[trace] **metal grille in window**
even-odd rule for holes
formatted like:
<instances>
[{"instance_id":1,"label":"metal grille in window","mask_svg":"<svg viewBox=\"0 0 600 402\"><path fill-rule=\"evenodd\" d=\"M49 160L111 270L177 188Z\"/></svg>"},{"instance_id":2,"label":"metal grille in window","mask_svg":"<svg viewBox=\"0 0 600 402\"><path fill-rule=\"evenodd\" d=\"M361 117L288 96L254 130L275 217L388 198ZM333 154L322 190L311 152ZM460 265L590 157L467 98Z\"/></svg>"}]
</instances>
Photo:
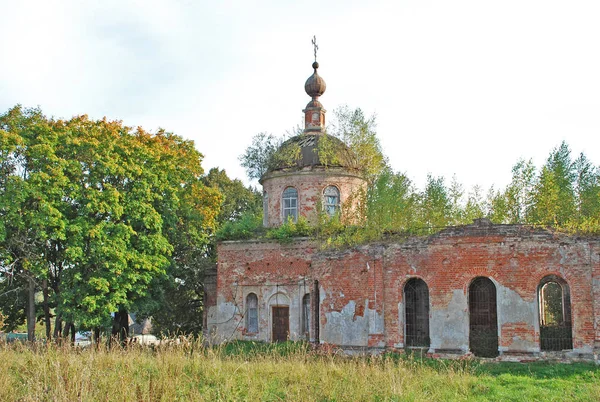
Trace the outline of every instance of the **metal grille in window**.
<instances>
[{"instance_id":1,"label":"metal grille in window","mask_svg":"<svg viewBox=\"0 0 600 402\"><path fill-rule=\"evenodd\" d=\"M415 278L408 281L404 287L406 332L405 341L407 347L430 347L429 326L429 299L428 288L426 284L423 280Z\"/></svg>"},{"instance_id":2,"label":"metal grille in window","mask_svg":"<svg viewBox=\"0 0 600 402\"><path fill-rule=\"evenodd\" d=\"M309 337L310 325L310 294L306 294L303 298L302 303L302 334L307 338Z\"/></svg>"},{"instance_id":3,"label":"metal grille in window","mask_svg":"<svg viewBox=\"0 0 600 402\"><path fill-rule=\"evenodd\" d=\"M296 189L291 187L287 187L283 193L283 217L284 221L287 221L289 216L296 223L298 216L298 194Z\"/></svg>"},{"instance_id":4,"label":"metal grille in window","mask_svg":"<svg viewBox=\"0 0 600 402\"><path fill-rule=\"evenodd\" d=\"M494 357L498 355L498 334L497 319L496 288L492 281L487 278L482 277L474 279L469 288L470 337L470 349L476 356L487 357Z\"/></svg>"},{"instance_id":5,"label":"metal grille in window","mask_svg":"<svg viewBox=\"0 0 600 402\"><path fill-rule=\"evenodd\" d=\"M248 333L258 333L258 302L256 294L251 293L247 295L246 304L246 329Z\"/></svg>"},{"instance_id":6,"label":"metal grille in window","mask_svg":"<svg viewBox=\"0 0 600 402\"><path fill-rule=\"evenodd\" d=\"M570 299L568 286L562 278L553 275L542 279L540 284L538 293L540 326L540 346L541 350L550 351L561 351L567 349L572 349L572 333L570 303Z\"/></svg>"},{"instance_id":7,"label":"metal grille in window","mask_svg":"<svg viewBox=\"0 0 600 402\"><path fill-rule=\"evenodd\" d=\"M326 213L330 216L334 216L339 210L340 204L340 194L338 189L334 186L328 186L324 192L324 205Z\"/></svg>"}]
</instances>

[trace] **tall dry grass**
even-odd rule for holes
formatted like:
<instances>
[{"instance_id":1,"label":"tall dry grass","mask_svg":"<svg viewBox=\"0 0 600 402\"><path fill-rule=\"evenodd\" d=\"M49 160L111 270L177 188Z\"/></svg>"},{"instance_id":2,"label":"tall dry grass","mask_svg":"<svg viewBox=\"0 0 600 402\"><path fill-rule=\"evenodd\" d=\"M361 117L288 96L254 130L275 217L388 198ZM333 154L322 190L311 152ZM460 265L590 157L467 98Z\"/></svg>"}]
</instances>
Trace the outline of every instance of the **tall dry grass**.
<instances>
[{"instance_id":1,"label":"tall dry grass","mask_svg":"<svg viewBox=\"0 0 600 402\"><path fill-rule=\"evenodd\" d=\"M522 389L520 381L514 384L514 392L510 385L493 387L501 376L478 372L475 364L460 362L424 362L417 359L392 357L350 358L333 354L315 353L302 346L292 345L275 348L261 347L256 349L204 348L197 343L187 343L180 345L163 346L154 349L137 347L127 349L99 347L82 350L52 345L31 347L14 345L0 347L0 401L167 401L182 400L205 401L273 401L288 400L311 401L369 401L399 400L432 401L491 399L508 400L522 396L533 395L535 400L538 390L544 391L545 385L527 384L528 390ZM567 384L571 400L587 400L600 399L599 378L592 378ZM565 393L549 391L540 395L546 400L559 400ZM591 370L595 377L598 373Z\"/></svg>"}]
</instances>

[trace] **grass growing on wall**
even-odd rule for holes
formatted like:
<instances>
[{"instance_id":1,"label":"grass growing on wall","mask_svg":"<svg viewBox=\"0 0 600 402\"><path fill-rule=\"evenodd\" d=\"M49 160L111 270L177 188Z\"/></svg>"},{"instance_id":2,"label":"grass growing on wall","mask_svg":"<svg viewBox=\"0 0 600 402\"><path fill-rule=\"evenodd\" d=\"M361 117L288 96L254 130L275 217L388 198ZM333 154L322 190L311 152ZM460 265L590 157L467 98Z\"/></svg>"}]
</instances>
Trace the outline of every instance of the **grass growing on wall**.
<instances>
[{"instance_id":1,"label":"grass growing on wall","mask_svg":"<svg viewBox=\"0 0 600 402\"><path fill-rule=\"evenodd\" d=\"M459 400L546 400L600 400L600 368L592 364L553 364L543 363L519 364L429 360L395 355L372 357L348 357L311 351L307 345L288 343L273 346L263 344L235 343L213 349L205 349L197 344L151 349L97 349L77 350L52 346L40 346L35 350L22 346L0 347L0 400L44 401L103 400L117 401L141 400L164 401L181 400L216 401L263 400L352 401L419 400L436 401Z\"/></svg>"}]
</instances>

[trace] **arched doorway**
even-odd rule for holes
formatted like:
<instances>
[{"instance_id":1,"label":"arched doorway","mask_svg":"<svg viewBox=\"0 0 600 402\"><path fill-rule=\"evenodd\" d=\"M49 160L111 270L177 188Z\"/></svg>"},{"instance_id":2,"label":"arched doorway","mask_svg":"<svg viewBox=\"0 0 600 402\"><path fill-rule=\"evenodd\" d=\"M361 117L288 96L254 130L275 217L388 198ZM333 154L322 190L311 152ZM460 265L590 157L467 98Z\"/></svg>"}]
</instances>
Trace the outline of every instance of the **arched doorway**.
<instances>
[{"instance_id":1,"label":"arched doorway","mask_svg":"<svg viewBox=\"0 0 600 402\"><path fill-rule=\"evenodd\" d=\"M408 280L404 288L405 322L405 345L408 347L430 347L429 324L429 294L427 285L422 279L416 278Z\"/></svg>"},{"instance_id":2,"label":"arched doorway","mask_svg":"<svg viewBox=\"0 0 600 402\"><path fill-rule=\"evenodd\" d=\"M498 354L498 334L497 313L496 288L493 282L489 278L483 277L478 277L472 281L469 287L469 315L470 319L469 336L469 346L472 353L477 356L482 357L496 357Z\"/></svg>"},{"instance_id":3,"label":"arched doorway","mask_svg":"<svg viewBox=\"0 0 600 402\"><path fill-rule=\"evenodd\" d=\"M572 335L571 312L569 288L567 283L561 278L555 275L550 275L542 279L538 288L538 299L540 326L540 349L546 351L559 351L567 349L572 349Z\"/></svg>"},{"instance_id":4,"label":"arched doorway","mask_svg":"<svg viewBox=\"0 0 600 402\"><path fill-rule=\"evenodd\" d=\"M283 342L288 340L290 331L289 321L289 299L284 293L276 293L270 297L268 304L271 310L271 338L272 342Z\"/></svg>"}]
</instances>

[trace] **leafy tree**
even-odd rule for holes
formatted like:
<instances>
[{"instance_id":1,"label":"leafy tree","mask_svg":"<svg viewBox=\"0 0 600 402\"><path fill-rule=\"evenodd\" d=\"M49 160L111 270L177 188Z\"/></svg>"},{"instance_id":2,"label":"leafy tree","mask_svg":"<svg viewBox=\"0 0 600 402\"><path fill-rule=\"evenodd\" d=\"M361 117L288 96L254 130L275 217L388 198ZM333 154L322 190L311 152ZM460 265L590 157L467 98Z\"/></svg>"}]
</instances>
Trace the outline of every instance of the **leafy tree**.
<instances>
[{"instance_id":1,"label":"leafy tree","mask_svg":"<svg viewBox=\"0 0 600 402\"><path fill-rule=\"evenodd\" d=\"M576 173L575 191L576 195L576 200L577 222L583 229L588 230L595 228L600 228L600 168L596 167L588 160L586 156L582 153L574 162L574 169Z\"/></svg>"},{"instance_id":2,"label":"leafy tree","mask_svg":"<svg viewBox=\"0 0 600 402\"><path fill-rule=\"evenodd\" d=\"M215 237L212 235L214 231L222 231L222 228L232 226L232 222L245 219L244 216L249 216L260 225L261 221L260 215L262 206L261 196L255 189L245 187L239 179L231 180L223 169L214 168L200 178L204 188L222 195L222 202L210 237L201 241L197 240L194 244L203 244L205 247L187 253L188 258L178 258L168 271L169 279L156 288L162 293L155 298L162 301L152 312L154 327L156 331L166 333L180 332L198 334L202 329L202 315L204 295L204 277L206 270L214 267L216 263L216 253L214 245ZM186 233L186 231L177 230L176 233ZM181 240L174 244L184 244Z\"/></svg>"},{"instance_id":3,"label":"leafy tree","mask_svg":"<svg viewBox=\"0 0 600 402\"><path fill-rule=\"evenodd\" d=\"M533 200L533 193L536 177L535 166L530 158L528 161L520 160L512 167L512 180L504 192L504 196L506 200L506 207L505 223L528 223L530 220L528 216L530 212Z\"/></svg>"},{"instance_id":4,"label":"leafy tree","mask_svg":"<svg viewBox=\"0 0 600 402\"><path fill-rule=\"evenodd\" d=\"M440 228L448 226L450 224L452 205L443 177L434 177L428 174L426 186L420 197L420 226L431 228Z\"/></svg>"},{"instance_id":5,"label":"leafy tree","mask_svg":"<svg viewBox=\"0 0 600 402\"><path fill-rule=\"evenodd\" d=\"M570 155L570 149L566 143L562 142L560 146L552 151L541 171L533 193L533 203L531 207L531 222L537 224L561 226L565 225L572 219L575 214L576 206L574 186L576 179L576 175L575 166L572 161Z\"/></svg>"},{"instance_id":6,"label":"leafy tree","mask_svg":"<svg viewBox=\"0 0 600 402\"><path fill-rule=\"evenodd\" d=\"M376 132L376 119L375 114L367 118L359 107L353 110L346 105L334 109L334 118L331 124L328 128L328 133L342 140L355 154L357 158L358 165L367 179L372 182L388 165L387 159L384 155L378 138Z\"/></svg>"},{"instance_id":7,"label":"leafy tree","mask_svg":"<svg viewBox=\"0 0 600 402\"><path fill-rule=\"evenodd\" d=\"M282 140L275 137L271 134L261 132L254 136L252 140L252 143L239 158L242 166L246 169L247 176L251 179L259 179L267 172L274 154L282 143Z\"/></svg>"},{"instance_id":8,"label":"leafy tree","mask_svg":"<svg viewBox=\"0 0 600 402\"><path fill-rule=\"evenodd\" d=\"M202 182L208 187L218 189L224 197L222 205L219 213L217 219L219 226L226 222L238 220L244 213L250 213L258 216L262 211L262 196L259 191L251 187L247 188L238 178L233 180L228 177L225 171L218 168L213 168L202 178Z\"/></svg>"},{"instance_id":9,"label":"leafy tree","mask_svg":"<svg viewBox=\"0 0 600 402\"><path fill-rule=\"evenodd\" d=\"M489 190L487 195L486 202L488 210L487 214L487 218L491 220L494 223L499 224L508 223L508 206L507 199L502 191L495 190L493 186Z\"/></svg>"},{"instance_id":10,"label":"leafy tree","mask_svg":"<svg viewBox=\"0 0 600 402\"><path fill-rule=\"evenodd\" d=\"M25 304L27 310L28 336L30 340L34 339L36 314L34 297L36 289L46 282L48 274L44 259L46 244L65 239L65 223L59 209L66 181L63 172L64 162L55 155L55 149L60 139L52 130L51 125L39 109L24 109L18 106L0 116L0 250L3 277L21 278L16 281L8 279L6 283L22 287L27 289L27 300Z\"/></svg>"},{"instance_id":11,"label":"leafy tree","mask_svg":"<svg viewBox=\"0 0 600 402\"><path fill-rule=\"evenodd\" d=\"M477 185L472 188L473 189L469 192L467 202L464 209L464 213L462 215L461 223L466 224L472 223L476 219L482 218L486 215L485 212L485 204L482 193L482 190L480 186Z\"/></svg>"},{"instance_id":12,"label":"leafy tree","mask_svg":"<svg viewBox=\"0 0 600 402\"><path fill-rule=\"evenodd\" d=\"M410 231L415 225L415 220L417 213L418 198L413 185L409 178L405 175L400 173L394 173L389 169L381 173L377 178L369 187L366 197L366 215L364 224L381 232L390 231Z\"/></svg>"},{"instance_id":13,"label":"leafy tree","mask_svg":"<svg viewBox=\"0 0 600 402\"><path fill-rule=\"evenodd\" d=\"M463 221L463 216L464 212L462 202L464 194L464 188L462 184L458 181L456 175L453 175L452 180L450 186L448 190L451 204L450 216L450 220L456 224L458 224Z\"/></svg>"},{"instance_id":14,"label":"leafy tree","mask_svg":"<svg viewBox=\"0 0 600 402\"><path fill-rule=\"evenodd\" d=\"M65 321L65 329L73 336L75 323L84 328L100 328L109 325L114 312L117 331L126 336L127 312L131 309L145 309L151 302L152 287L168 276L171 267L193 263L198 256L206 253L210 237L214 231L221 198L219 191L202 184L201 155L194 148L193 143L161 130L155 135L123 126L121 122L104 120L94 121L82 115L66 121L45 118L38 109L24 110L17 106L0 117L0 213L3 223L0 227L0 247L2 274L11 266L12 272L30 280L29 294L42 287L44 295L44 313L49 324L49 306L54 304L57 316L55 335Z\"/></svg>"}]
</instances>

